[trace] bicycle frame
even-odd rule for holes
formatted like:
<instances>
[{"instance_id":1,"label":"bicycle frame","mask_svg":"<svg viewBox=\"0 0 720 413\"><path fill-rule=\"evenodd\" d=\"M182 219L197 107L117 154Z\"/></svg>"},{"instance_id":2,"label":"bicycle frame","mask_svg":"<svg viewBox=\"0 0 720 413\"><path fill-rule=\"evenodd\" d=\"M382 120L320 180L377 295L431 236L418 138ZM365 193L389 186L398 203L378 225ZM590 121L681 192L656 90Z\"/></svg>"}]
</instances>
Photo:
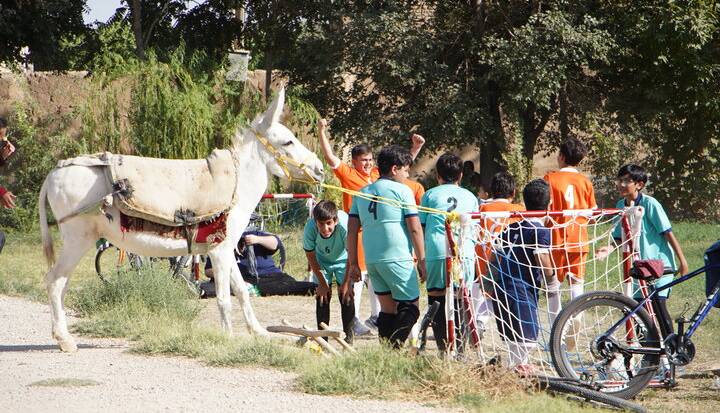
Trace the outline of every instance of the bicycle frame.
<instances>
[{"instance_id":1,"label":"bicycle frame","mask_svg":"<svg viewBox=\"0 0 720 413\"><path fill-rule=\"evenodd\" d=\"M673 287L712 269L720 269L720 264L704 266L685 275L673 281L666 285L655 289L640 302L628 313L623 318L618 321L605 333L596 340L597 343L601 343L608 339L618 328L627 322L644 306L651 302L658 297L659 293ZM706 317L711 309L720 299L720 279L715 285L703 304L698 308L690 320L690 326L687 331L683 334L684 339L690 339L699 326ZM658 348L646 347L630 347L617 343L621 350L630 354L636 354L663 355L665 352L663 340Z\"/></svg>"}]
</instances>

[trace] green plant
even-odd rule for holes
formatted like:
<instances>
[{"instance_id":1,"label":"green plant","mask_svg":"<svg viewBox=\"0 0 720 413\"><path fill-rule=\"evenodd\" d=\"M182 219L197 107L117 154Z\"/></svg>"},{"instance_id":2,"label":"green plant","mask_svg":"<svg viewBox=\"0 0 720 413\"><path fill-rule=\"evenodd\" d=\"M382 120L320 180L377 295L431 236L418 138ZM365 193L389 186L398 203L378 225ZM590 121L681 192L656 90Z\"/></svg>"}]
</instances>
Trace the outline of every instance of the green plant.
<instances>
[{"instance_id":1,"label":"green plant","mask_svg":"<svg viewBox=\"0 0 720 413\"><path fill-rule=\"evenodd\" d=\"M75 140L63 133L48 135L48 128L33 120L31 107L29 103L25 102L16 105L14 114L9 120L13 134L11 139L17 148L16 153L9 159L7 168L9 172L8 187L17 197L17 207L11 210L0 209L0 227L27 230L34 228L37 224L37 218L38 194L45 177L50 170L55 167L57 160L73 156L86 151L86 147L83 140Z\"/></svg>"}]
</instances>

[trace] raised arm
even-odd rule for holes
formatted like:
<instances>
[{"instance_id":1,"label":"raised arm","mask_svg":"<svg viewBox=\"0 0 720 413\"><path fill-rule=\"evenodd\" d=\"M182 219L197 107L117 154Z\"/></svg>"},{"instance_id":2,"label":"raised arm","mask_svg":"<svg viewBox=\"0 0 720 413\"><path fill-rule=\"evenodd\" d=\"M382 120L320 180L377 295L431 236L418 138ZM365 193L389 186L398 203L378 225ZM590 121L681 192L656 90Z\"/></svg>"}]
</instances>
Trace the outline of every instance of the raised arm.
<instances>
[{"instance_id":1,"label":"raised arm","mask_svg":"<svg viewBox=\"0 0 720 413\"><path fill-rule=\"evenodd\" d=\"M324 118L319 120L318 126L319 136L321 149L326 160L331 168L333 169L337 168L340 164L341 160L335 155L329 142L326 133L328 121Z\"/></svg>"},{"instance_id":2,"label":"raised arm","mask_svg":"<svg viewBox=\"0 0 720 413\"><path fill-rule=\"evenodd\" d=\"M421 135L417 134L413 134L411 135L412 145L410 151L413 160L415 160L423 146L425 142L425 140Z\"/></svg>"}]
</instances>

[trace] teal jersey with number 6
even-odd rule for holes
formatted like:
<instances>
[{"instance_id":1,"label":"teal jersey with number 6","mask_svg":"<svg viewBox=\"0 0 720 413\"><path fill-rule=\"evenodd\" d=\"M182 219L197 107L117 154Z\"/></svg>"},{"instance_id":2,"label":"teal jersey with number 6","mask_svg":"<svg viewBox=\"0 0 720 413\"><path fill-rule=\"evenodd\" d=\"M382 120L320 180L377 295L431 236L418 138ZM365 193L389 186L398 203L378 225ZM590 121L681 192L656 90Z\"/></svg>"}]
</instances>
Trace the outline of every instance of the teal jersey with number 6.
<instances>
[{"instance_id":1,"label":"teal jersey with number 6","mask_svg":"<svg viewBox=\"0 0 720 413\"><path fill-rule=\"evenodd\" d=\"M318 262L323 267L329 267L338 264L344 264L347 260L346 244L347 232L347 223L348 215L343 211L339 210L337 213L338 217L338 222L332 234L327 238L323 238L318 231L315 219L310 217L305 226L303 237L303 247L305 251L314 251Z\"/></svg>"},{"instance_id":2,"label":"teal jersey with number 6","mask_svg":"<svg viewBox=\"0 0 720 413\"><path fill-rule=\"evenodd\" d=\"M470 191L453 184L443 184L428 190L424 195L421 202L421 206L449 212L456 212L460 214L480 211L478 200ZM428 260L444 259L446 255L445 215L426 212L420 212L420 221L424 226L424 235L426 258ZM475 234L473 230L469 228L463 241L464 247L462 253L463 258L474 258L474 246Z\"/></svg>"},{"instance_id":3,"label":"teal jersey with number 6","mask_svg":"<svg viewBox=\"0 0 720 413\"><path fill-rule=\"evenodd\" d=\"M405 185L386 178L380 178L374 183L364 187L359 191L370 196L386 199L377 201L354 195L349 216L359 218L362 228L362 239L366 263L371 264L383 262L412 260L412 245L405 219L408 217L417 215L417 209L412 191Z\"/></svg>"}]
</instances>

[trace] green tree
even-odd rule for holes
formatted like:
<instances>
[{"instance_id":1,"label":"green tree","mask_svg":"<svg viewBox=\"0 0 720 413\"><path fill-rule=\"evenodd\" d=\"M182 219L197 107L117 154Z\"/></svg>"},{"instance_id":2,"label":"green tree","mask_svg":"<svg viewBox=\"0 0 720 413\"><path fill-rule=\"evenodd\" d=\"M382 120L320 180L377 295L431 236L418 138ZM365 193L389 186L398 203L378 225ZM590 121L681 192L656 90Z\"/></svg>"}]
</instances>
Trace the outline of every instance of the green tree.
<instances>
[{"instance_id":1,"label":"green tree","mask_svg":"<svg viewBox=\"0 0 720 413\"><path fill-rule=\"evenodd\" d=\"M19 60L21 48L26 46L30 49L29 62L33 64L36 70L64 70L70 66L69 62L77 51L77 47L67 46L79 46L82 42L82 38L87 34L89 29L84 25L82 14L87 0L48 0L42 1L11 0L0 3L0 62L12 63Z\"/></svg>"}]
</instances>

